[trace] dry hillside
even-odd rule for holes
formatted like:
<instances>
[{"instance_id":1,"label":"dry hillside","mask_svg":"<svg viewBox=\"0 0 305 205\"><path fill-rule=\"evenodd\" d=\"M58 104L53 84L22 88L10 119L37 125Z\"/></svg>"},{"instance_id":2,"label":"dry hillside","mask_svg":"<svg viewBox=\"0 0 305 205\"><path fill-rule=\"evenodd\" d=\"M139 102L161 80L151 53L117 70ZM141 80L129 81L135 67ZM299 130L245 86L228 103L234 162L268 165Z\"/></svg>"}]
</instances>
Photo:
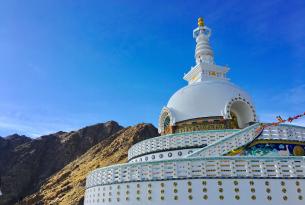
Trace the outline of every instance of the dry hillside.
<instances>
[{"instance_id":1,"label":"dry hillside","mask_svg":"<svg viewBox=\"0 0 305 205\"><path fill-rule=\"evenodd\" d=\"M97 168L107 166L113 164L126 162L128 149L135 143L142 140L153 137L158 135L157 129L152 124L139 124L135 126L126 128L121 130L109 137L103 140L94 146L81 156L67 165L44 182L37 192L23 199L19 204L27 205L28 204L52 204L70 205L83 204L83 199L85 187L85 176L91 171Z\"/></svg>"},{"instance_id":2,"label":"dry hillside","mask_svg":"<svg viewBox=\"0 0 305 205\"><path fill-rule=\"evenodd\" d=\"M37 191L45 181L48 178L72 161L76 159L83 154L89 149L101 141L108 138L123 128L117 123L113 121L94 125L86 127L77 131L67 132L59 132L33 139L15 134L4 138L0 137L0 166L1 190L3 194L0 198L0 205L11 205L18 201L22 200L24 197Z\"/></svg>"}]
</instances>

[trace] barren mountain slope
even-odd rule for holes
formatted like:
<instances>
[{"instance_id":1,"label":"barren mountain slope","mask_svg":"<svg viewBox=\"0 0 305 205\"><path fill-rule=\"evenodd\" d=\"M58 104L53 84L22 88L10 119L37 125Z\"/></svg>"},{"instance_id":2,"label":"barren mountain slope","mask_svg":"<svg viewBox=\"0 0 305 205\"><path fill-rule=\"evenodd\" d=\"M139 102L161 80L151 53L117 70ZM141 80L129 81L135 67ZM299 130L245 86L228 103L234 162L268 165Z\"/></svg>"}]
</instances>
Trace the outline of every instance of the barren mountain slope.
<instances>
[{"instance_id":1,"label":"barren mountain slope","mask_svg":"<svg viewBox=\"0 0 305 205\"><path fill-rule=\"evenodd\" d=\"M93 146L109 137L123 128L117 123L113 121L108 122L86 127L77 131L67 133L65 132L59 132L34 139L23 136L15 135L9 136L4 138L0 138L0 166L1 188L3 194L0 198L0 205L11 205L28 195L37 192L45 180L60 170L66 165L80 156Z\"/></svg>"},{"instance_id":2,"label":"barren mountain slope","mask_svg":"<svg viewBox=\"0 0 305 205\"><path fill-rule=\"evenodd\" d=\"M89 172L97 168L119 163L127 162L127 150L134 144L145 139L157 136L158 134L157 130L152 124L138 124L138 125L120 130L120 131L108 138L102 141L93 147L80 157L69 164L51 177L43 184L38 192L25 198L20 204L58 204L67 205L83 204L83 199L85 188L85 178Z\"/></svg>"}]
</instances>

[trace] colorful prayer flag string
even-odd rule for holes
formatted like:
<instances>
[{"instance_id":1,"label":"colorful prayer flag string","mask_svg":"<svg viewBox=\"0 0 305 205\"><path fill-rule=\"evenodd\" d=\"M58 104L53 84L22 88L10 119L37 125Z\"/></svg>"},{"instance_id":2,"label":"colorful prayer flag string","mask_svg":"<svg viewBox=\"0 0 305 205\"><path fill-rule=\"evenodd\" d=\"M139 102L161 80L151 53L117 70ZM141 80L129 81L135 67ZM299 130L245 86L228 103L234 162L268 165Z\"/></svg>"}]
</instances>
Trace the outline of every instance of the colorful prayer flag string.
<instances>
[{"instance_id":1,"label":"colorful prayer flag string","mask_svg":"<svg viewBox=\"0 0 305 205\"><path fill-rule=\"evenodd\" d=\"M277 121L278 122L274 122L269 124L263 124L259 127L257 128L256 132L258 132L267 127L273 126L277 126L283 123L288 122L290 123L293 122L293 121L305 116L305 111L304 113L297 115L288 118L285 120L281 118L283 117L279 116L276 117Z\"/></svg>"}]
</instances>

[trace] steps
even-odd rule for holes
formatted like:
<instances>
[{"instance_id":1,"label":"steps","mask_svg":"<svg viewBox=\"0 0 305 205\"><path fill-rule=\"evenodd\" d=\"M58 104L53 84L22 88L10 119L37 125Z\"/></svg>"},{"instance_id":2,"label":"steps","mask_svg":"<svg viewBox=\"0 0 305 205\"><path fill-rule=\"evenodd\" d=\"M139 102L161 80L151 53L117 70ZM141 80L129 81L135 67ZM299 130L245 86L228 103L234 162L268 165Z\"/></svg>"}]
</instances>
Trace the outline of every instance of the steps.
<instances>
[{"instance_id":1,"label":"steps","mask_svg":"<svg viewBox=\"0 0 305 205\"><path fill-rule=\"evenodd\" d=\"M221 139L212 144L209 145L191 154L186 156L186 158L195 157L205 157L218 156L222 156L228 153L233 150L235 150L250 143L255 139L261 134L261 131L256 130L260 127L260 123L256 123L256 124L250 126L238 132Z\"/></svg>"}]
</instances>

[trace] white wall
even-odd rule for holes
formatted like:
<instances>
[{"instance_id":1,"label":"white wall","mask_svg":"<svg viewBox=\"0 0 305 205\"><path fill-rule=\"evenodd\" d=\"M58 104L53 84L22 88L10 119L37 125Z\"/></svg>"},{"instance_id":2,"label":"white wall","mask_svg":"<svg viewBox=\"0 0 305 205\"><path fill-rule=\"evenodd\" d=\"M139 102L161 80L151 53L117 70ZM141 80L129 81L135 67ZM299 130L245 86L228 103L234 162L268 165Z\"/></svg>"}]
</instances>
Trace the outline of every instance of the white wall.
<instances>
[{"instance_id":1,"label":"white wall","mask_svg":"<svg viewBox=\"0 0 305 205\"><path fill-rule=\"evenodd\" d=\"M266 204L271 205L279 205L283 204L298 205L305 205L305 179L193 179L191 180L179 180L165 181L143 182L136 182L112 185L100 186L87 189L85 195L85 205L96 205L100 204L111 205L162 205L197 205L201 204L218 205L262 205ZM270 188L270 194L266 191ZM220 196L224 196L222 201ZM286 195L287 200L283 200ZM253 184L249 184L252 180ZM177 195L177 200L174 199ZM176 188L177 193L174 192ZM163 195L164 200L161 199ZM271 197L269 201L268 196ZM267 182L270 184L265 184Z\"/></svg>"}]
</instances>

